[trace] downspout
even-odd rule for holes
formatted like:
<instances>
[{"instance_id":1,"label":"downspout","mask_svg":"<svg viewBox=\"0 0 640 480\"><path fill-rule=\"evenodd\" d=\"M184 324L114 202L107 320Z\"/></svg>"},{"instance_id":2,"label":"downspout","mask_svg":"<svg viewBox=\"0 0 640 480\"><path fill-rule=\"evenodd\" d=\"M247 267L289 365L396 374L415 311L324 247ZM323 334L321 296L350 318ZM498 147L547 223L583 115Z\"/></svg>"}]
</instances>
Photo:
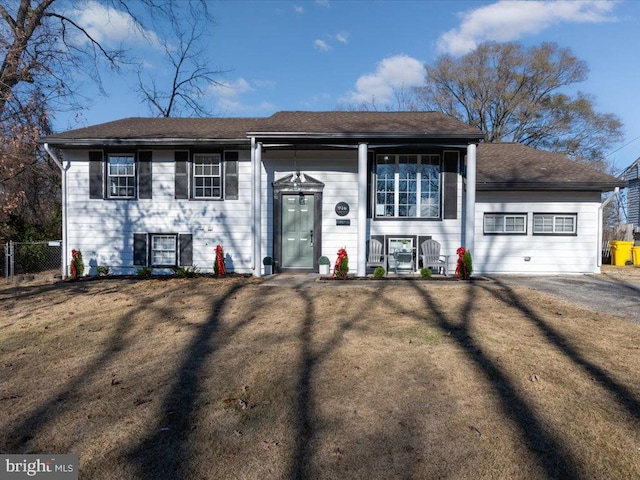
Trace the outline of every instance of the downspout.
<instances>
[{"instance_id":1,"label":"downspout","mask_svg":"<svg viewBox=\"0 0 640 480\"><path fill-rule=\"evenodd\" d=\"M67 182L66 175L70 164L66 161L66 168L51 149L48 143L44 143L43 147L49 156L59 168L61 172L61 193L62 235L62 257L61 274L63 279L68 276L67 268L69 263L67 247Z\"/></svg>"},{"instance_id":2,"label":"downspout","mask_svg":"<svg viewBox=\"0 0 640 480\"><path fill-rule=\"evenodd\" d=\"M600 268L602 264L602 252L603 230L603 211L606 206L618 195L619 191L619 187L615 187L614 193L604 200L600 205L598 209L598 224L597 247L597 267Z\"/></svg>"}]
</instances>

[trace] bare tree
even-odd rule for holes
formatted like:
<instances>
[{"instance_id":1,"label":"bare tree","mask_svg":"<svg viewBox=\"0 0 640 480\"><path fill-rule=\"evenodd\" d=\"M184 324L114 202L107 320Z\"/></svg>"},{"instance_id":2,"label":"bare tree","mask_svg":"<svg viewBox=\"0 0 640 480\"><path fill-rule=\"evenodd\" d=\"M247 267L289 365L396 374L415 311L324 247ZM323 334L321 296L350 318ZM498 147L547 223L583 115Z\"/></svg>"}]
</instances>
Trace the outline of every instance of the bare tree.
<instances>
[{"instance_id":1,"label":"bare tree","mask_svg":"<svg viewBox=\"0 0 640 480\"><path fill-rule=\"evenodd\" d=\"M204 16L197 16L186 22L179 22L174 19L171 23L171 35L162 38L162 46L166 63L170 74L167 82L158 81L156 76L152 74L146 68L141 66L138 71L138 83L137 90L141 97L148 105L154 114L164 117L169 117L181 115L206 116L212 115L203 99L210 93L206 90L213 85L220 85L218 78L226 72L219 69L211 69L208 65L207 58L204 46L207 36L204 31L211 26L212 19Z\"/></svg>"},{"instance_id":2,"label":"bare tree","mask_svg":"<svg viewBox=\"0 0 640 480\"><path fill-rule=\"evenodd\" d=\"M526 48L516 43L503 43L487 42L463 57L442 56L432 65L426 67L426 85L415 90L422 109L442 111L481 129L487 142L506 141L520 142L535 147L561 152L573 158L582 158L592 162L600 162L608 148L622 139L622 123L615 115L595 112L593 97L580 92L572 93L573 86L587 78L588 68L585 62L576 58L569 49L559 48L555 43L545 43L538 47Z\"/></svg>"},{"instance_id":3,"label":"bare tree","mask_svg":"<svg viewBox=\"0 0 640 480\"><path fill-rule=\"evenodd\" d=\"M111 47L79 20L78 11L96 8L93 0L3 0L0 4L0 202L0 236L5 236L10 229L11 219L38 223L43 218L52 218L59 196L58 171L49 164L49 159L38 150L36 139L40 136L51 132L51 120L57 112L80 108L87 103L82 97L81 78L92 78L101 89L101 71L108 69L117 71L136 63L121 46ZM140 0L136 2L125 0L100 0L109 14L126 16L132 28L142 35L154 35L152 28L164 22L177 27L177 13L186 12L193 18L206 22L210 17L206 0ZM185 45L183 58L177 57L181 65L176 71L190 79L181 84L185 77L179 77L175 98L167 110L168 114L174 109L180 94L189 94L185 86L205 76L201 70L188 71L194 65L188 57L196 52L201 38L194 29L191 36L181 37L179 45Z\"/></svg>"}]
</instances>

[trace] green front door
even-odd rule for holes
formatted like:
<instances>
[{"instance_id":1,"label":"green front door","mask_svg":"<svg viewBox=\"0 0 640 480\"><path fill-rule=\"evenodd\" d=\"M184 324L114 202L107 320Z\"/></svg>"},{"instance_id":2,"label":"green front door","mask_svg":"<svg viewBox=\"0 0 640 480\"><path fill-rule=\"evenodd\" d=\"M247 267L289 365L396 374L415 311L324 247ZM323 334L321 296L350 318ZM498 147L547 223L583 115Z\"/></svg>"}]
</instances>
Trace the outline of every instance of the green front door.
<instances>
[{"instance_id":1,"label":"green front door","mask_svg":"<svg viewBox=\"0 0 640 480\"><path fill-rule=\"evenodd\" d=\"M314 224L314 195L283 195L282 210L282 256L281 267L286 268L297 268L312 269L314 265L314 250L313 246Z\"/></svg>"}]
</instances>

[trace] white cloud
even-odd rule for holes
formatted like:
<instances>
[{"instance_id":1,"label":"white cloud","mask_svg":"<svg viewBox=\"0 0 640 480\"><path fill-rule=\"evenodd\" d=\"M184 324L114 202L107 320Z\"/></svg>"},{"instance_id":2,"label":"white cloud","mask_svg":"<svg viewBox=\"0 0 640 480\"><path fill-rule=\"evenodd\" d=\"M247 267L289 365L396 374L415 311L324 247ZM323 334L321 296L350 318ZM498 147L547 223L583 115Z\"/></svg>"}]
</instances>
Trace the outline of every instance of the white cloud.
<instances>
[{"instance_id":1,"label":"white cloud","mask_svg":"<svg viewBox=\"0 0 640 480\"><path fill-rule=\"evenodd\" d=\"M300 15L304 14L304 7L302 6L294 5L294 11L295 13Z\"/></svg>"},{"instance_id":2,"label":"white cloud","mask_svg":"<svg viewBox=\"0 0 640 480\"><path fill-rule=\"evenodd\" d=\"M356 91L350 92L339 100L343 102L355 104L374 101L378 104L387 104L393 101L394 90L423 85L425 74L423 63L414 58L401 54L385 58L379 63L375 72L363 75L356 80Z\"/></svg>"},{"instance_id":3,"label":"white cloud","mask_svg":"<svg viewBox=\"0 0 640 480\"><path fill-rule=\"evenodd\" d=\"M260 80L253 82L253 85L244 78L240 77L234 80L210 86L210 92L216 99L216 109L224 115L249 115L272 111L275 109L273 104L264 101L257 104L251 104L244 101L243 96L255 92L256 88L271 87L276 83L268 80Z\"/></svg>"},{"instance_id":4,"label":"white cloud","mask_svg":"<svg viewBox=\"0 0 640 480\"><path fill-rule=\"evenodd\" d=\"M314 47L319 50L322 51L328 51L330 50L330 46L325 41L320 39L316 39L314 42Z\"/></svg>"},{"instance_id":5,"label":"white cloud","mask_svg":"<svg viewBox=\"0 0 640 480\"><path fill-rule=\"evenodd\" d=\"M341 32L335 35L335 39L339 42L344 44L348 43L348 33L344 32Z\"/></svg>"},{"instance_id":6,"label":"white cloud","mask_svg":"<svg viewBox=\"0 0 640 480\"><path fill-rule=\"evenodd\" d=\"M272 88L276 86L276 82L272 80L264 79L256 79L252 82L256 87L261 88Z\"/></svg>"},{"instance_id":7,"label":"white cloud","mask_svg":"<svg viewBox=\"0 0 640 480\"><path fill-rule=\"evenodd\" d=\"M234 81L220 82L211 86L212 93L221 98L231 99L245 93L254 91L253 87L243 78L241 77Z\"/></svg>"},{"instance_id":8,"label":"white cloud","mask_svg":"<svg viewBox=\"0 0 640 480\"><path fill-rule=\"evenodd\" d=\"M158 47L160 43L156 34L149 30L141 30L134 20L129 14L104 5L94 0L91 0L86 3L82 7L68 13L94 40L104 45L111 45L123 43L135 44L141 41L148 42L154 47ZM78 34L78 41L85 42L89 40Z\"/></svg>"},{"instance_id":9,"label":"white cloud","mask_svg":"<svg viewBox=\"0 0 640 480\"><path fill-rule=\"evenodd\" d=\"M321 7L330 8L330 4L328 0L317 0L315 1L316 5L317 5Z\"/></svg>"},{"instance_id":10,"label":"white cloud","mask_svg":"<svg viewBox=\"0 0 640 480\"><path fill-rule=\"evenodd\" d=\"M475 49L480 42L487 41L494 41L503 42L516 40L525 36L537 33L559 23L596 23L617 20L611 15L615 2L594 0L580 1L555 0L551 1L524 1L502 0L495 3L459 14L462 20L460 27L445 32L438 40L438 50L442 53L446 53L454 55L463 55Z\"/></svg>"}]
</instances>

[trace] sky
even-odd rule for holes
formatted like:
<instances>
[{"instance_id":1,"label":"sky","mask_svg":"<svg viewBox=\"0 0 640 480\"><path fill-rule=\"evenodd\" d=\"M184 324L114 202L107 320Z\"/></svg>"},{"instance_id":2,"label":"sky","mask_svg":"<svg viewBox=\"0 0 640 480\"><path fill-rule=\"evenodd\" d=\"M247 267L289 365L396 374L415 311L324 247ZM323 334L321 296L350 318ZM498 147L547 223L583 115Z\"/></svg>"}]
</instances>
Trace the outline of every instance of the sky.
<instances>
[{"instance_id":1,"label":"sky","mask_svg":"<svg viewBox=\"0 0 640 480\"><path fill-rule=\"evenodd\" d=\"M607 158L620 171L640 156L640 1L558 1L316 0L281 1L259 0L209 0L209 7L216 21L208 30L205 58L210 69L223 72L202 101L208 110L221 117L264 117L283 110L325 111L374 99L381 110L394 103L393 89L422 85L424 78L424 65L432 63L442 54L458 56L468 53L483 41L517 41L527 47L553 41L586 62L590 70L587 80L577 85L577 89L593 96L597 112L616 114L623 121L625 139L610 151ZM154 114L134 90L136 72L126 70L117 75L104 71L104 95L87 82L83 94L92 99L82 111L59 114L53 126L59 131L135 116L150 116ZM121 45L145 60L145 73L160 84L167 79L156 34L150 26L145 38L132 29L125 12L109 11L95 0L90 0L88 9L73 13L80 23L109 46Z\"/></svg>"}]
</instances>

